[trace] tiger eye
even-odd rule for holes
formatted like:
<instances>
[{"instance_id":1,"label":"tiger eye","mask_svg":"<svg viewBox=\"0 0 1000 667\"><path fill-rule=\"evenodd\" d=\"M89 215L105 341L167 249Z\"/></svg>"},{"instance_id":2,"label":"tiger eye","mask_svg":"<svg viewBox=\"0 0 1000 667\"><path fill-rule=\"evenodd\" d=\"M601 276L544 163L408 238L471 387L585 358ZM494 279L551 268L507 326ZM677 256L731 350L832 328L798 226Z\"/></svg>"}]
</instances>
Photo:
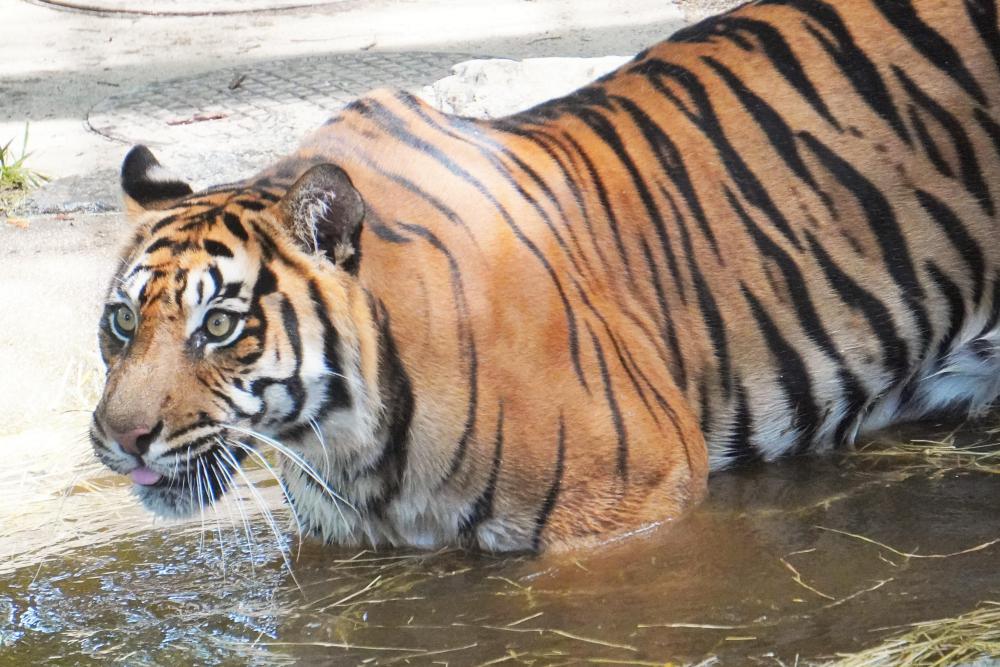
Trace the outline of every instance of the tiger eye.
<instances>
[{"instance_id":1,"label":"tiger eye","mask_svg":"<svg viewBox=\"0 0 1000 667\"><path fill-rule=\"evenodd\" d=\"M119 332L127 336L131 335L134 331L136 327L136 319L135 315L129 306L123 304L117 307L114 314L114 323Z\"/></svg>"},{"instance_id":2,"label":"tiger eye","mask_svg":"<svg viewBox=\"0 0 1000 667\"><path fill-rule=\"evenodd\" d=\"M225 338L231 334L237 323L237 318L230 313L220 310L211 311L207 316L204 326L209 336L215 339L220 340Z\"/></svg>"}]
</instances>

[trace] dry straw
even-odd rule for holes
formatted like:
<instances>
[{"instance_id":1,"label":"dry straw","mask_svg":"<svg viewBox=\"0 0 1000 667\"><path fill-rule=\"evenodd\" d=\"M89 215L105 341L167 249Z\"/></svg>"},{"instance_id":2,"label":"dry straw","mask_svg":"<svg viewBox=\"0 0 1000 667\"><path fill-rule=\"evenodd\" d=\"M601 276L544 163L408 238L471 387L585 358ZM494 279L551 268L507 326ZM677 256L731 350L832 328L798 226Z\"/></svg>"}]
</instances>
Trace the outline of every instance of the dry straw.
<instances>
[{"instance_id":1,"label":"dry straw","mask_svg":"<svg viewBox=\"0 0 1000 667\"><path fill-rule=\"evenodd\" d=\"M839 660L829 663L828 667L863 667L894 666L933 667L961 664L973 664L986 658L1000 656L1000 602L986 601L974 610L956 617L921 622L910 625L908 630L874 647L858 653L838 656Z\"/></svg>"}]
</instances>

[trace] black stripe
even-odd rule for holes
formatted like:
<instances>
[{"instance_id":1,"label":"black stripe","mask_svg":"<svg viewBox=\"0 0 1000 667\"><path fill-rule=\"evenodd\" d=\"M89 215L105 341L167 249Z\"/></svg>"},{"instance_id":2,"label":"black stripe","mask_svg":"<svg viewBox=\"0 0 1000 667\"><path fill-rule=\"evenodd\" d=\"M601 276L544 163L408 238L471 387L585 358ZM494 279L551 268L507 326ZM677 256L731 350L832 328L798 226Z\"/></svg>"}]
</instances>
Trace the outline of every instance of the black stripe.
<instances>
[{"instance_id":1,"label":"black stripe","mask_svg":"<svg viewBox=\"0 0 1000 667\"><path fill-rule=\"evenodd\" d=\"M174 281L175 285L174 294L174 300L176 304L181 305L184 291L186 290L188 282L188 270L184 268L178 268L174 274Z\"/></svg>"},{"instance_id":2,"label":"black stripe","mask_svg":"<svg viewBox=\"0 0 1000 667\"><path fill-rule=\"evenodd\" d=\"M797 57L779 30L775 26L763 21L739 17L724 16L718 18L698 41L709 41L716 36L732 40L747 50L752 50L752 45L740 37L739 32L744 31L754 36L761 46L772 67L795 89L820 116L839 132L841 127L804 71Z\"/></svg>"},{"instance_id":3,"label":"black stripe","mask_svg":"<svg viewBox=\"0 0 1000 667\"><path fill-rule=\"evenodd\" d=\"M682 437L678 416L673 408L662 395L654 384L643 371L642 367L633 357L626 346L623 350L626 359L636 373L642 380L656 401L659 408L671 423L678 437ZM685 449L687 454L687 445L685 440Z\"/></svg>"},{"instance_id":4,"label":"black stripe","mask_svg":"<svg viewBox=\"0 0 1000 667\"><path fill-rule=\"evenodd\" d=\"M735 384L736 408L736 415L727 446L726 452L730 460L736 463L745 463L759 459L759 453L752 444L753 422L747 398L747 393L742 381L737 380Z\"/></svg>"},{"instance_id":5,"label":"black stripe","mask_svg":"<svg viewBox=\"0 0 1000 667\"><path fill-rule=\"evenodd\" d=\"M383 488L374 511L380 515L385 507L397 497L401 489L404 475L408 464L409 432L415 407L415 401L411 382L400 357L392 331L389 313L383 303L378 303L378 322L380 355L379 374L379 385L384 407L383 430L388 433L380 456L374 467L383 481Z\"/></svg>"},{"instance_id":6,"label":"black stripe","mask_svg":"<svg viewBox=\"0 0 1000 667\"><path fill-rule=\"evenodd\" d=\"M208 273L213 282L213 285L211 293L207 300L210 302L216 298L224 287L224 280L220 270L214 263L208 266Z\"/></svg>"},{"instance_id":7,"label":"black stripe","mask_svg":"<svg viewBox=\"0 0 1000 667\"><path fill-rule=\"evenodd\" d=\"M413 112L431 129L475 148L494 168L498 176L517 192L521 200L526 201L534 210L556 240L557 244L569 260L577 274L584 274L576 256L570 249L566 241L548 213L535 197L524 188L508 167L496 156L499 154L511 161L540 189L542 193L557 209L561 221L567 217L558 198L541 176L527 163L499 142L488 140L488 135L478 132L473 134L477 140L486 142L488 146L484 146L468 137L442 126L435 120L427 115L415 98L406 93L398 93L397 98ZM564 227L579 250L580 247L571 224ZM453 119L453 123L468 127L469 121L462 119ZM586 255L580 252L580 260L590 270Z\"/></svg>"},{"instance_id":8,"label":"black stripe","mask_svg":"<svg viewBox=\"0 0 1000 667\"><path fill-rule=\"evenodd\" d=\"M468 323L469 315L461 273L457 262L452 253L431 230L417 224L398 222L399 227L421 237L444 256L449 266L450 281L455 299L457 337L465 347L464 351L468 356L468 394L467 413L463 430L456 445L449 468L442 480L442 485L456 474L466 456L468 445L475 429L479 390L478 357L474 334Z\"/></svg>"},{"instance_id":9,"label":"black stripe","mask_svg":"<svg viewBox=\"0 0 1000 667\"><path fill-rule=\"evenodd\" d=\"M631 117L633 122L643 135L649 147L653 152L663 172L673 183L684 199L715 255L720 257L717 241L702 207L679 149L660 127L640 108L627 98L617 98L617 102ZM649 217L656 229L658 238L668 258L672 255L668 237L659 211L643 176L643 172L631 158L613 123L595 110L579 110L575 114L592 129L612 150L626 168L638 192Z\"/></svg>"},{"instance_id":10,"label":"black stripe","mask_svg":"<svg viewBox=\"0 0 1000 667\"><path fill-rule=\"evenodd\" d=\"M942 338L938 350L938 358L942 360L951 349L955 339L958 334L965 319L965 305L960 288L931 260L927 260L925 266L929 276L944 298L948 306L949 318L949 328Z\"/></svg>"},{"instance_id":11,"label":"black stripe","mask_svg":"<svg viewBox=\"0 0 1000 667\"><path fill-rule=\"evenodd\" d=\"M199 249L198 245L191 239L176 240L171 246L171 252L174 257L179 256L191 250Z\"/></svg>"},{"instance_id":12,"label":"black stripe","mask_svg":"<svg viewBox=\"0 0 1000 667\"><path fill-rule=\"evenodd\" d=\"M306 397L306 392L300 374L302 366L302 342L299 329L299 320L291 301L286 298L282 298L280 309L283 328L288 341L295 364L293 371L282 383L286 391L291 398L293 403L291 412L281 418L284 423L294 423L300 416Z\"/></svg>"},{"instance_id":13,"label":"black stripe","mask_svg":"<svg viewBox=\"0 0 1000 667\"><path fill-rule=\"evenodd\" d=\"M322 421L331 410L348 408L351 404L351 397L343 376L344 370L341 364L339 346L339 335L332 323L329 316L330 309L327 304L318 285L314 280L310 280L308 286L309 296L313 306L314 314L319 321L322 329L323 341L323 360L325 369L329 372L324 391L324 400L311 418Z\"/></svg>"},{"instance_id":14,"label":"black stripe","mask_svg":"<svg viewBox=\"0 0 1000 667\"><path fill-rule=\"evenodd\" d=\"M833 6L820 0L761 0L758 5L781 5L793 7L816 23L804 22L804 27L821 45L838 66L843 76L848 79L855 91L874 112L887 122L900 139L909 145L911 140L905 126L894 105L890 94L876 67L858 46Z\"/></svg>"},{"instance_id":15,"label":"black stripe","mask_svg":"<svg viewBox=\"0 0 1000 667\"><path fill-rule=\"evenodd\" d=\"M884 367L891 372L894 384L901 382L908 372L909 364L909 347L906 341L900 338L891 313L884 303L860 285L846 272L840 268L810 232L806 229L805 234L813 254L824 273L828 284L838 295L843 302L853 310L859 311L865 318L871 331L878 340L882 350Z\"/></svg>"},{"instance_id":16,"label":"black stripe","mask_svg":"<svg viewBox=\"0 0 1000 667\"><path fill-rule=\"evenodd\" d=\"M583 146L579 144L573 136L565 132L561 135L573 149L583 163L588 177L596 193L607 223L611 230L615 245L621 265L625 268L627 276L631 277L631 269L627 251L625 247L615 207L611 205L608 191L603 179L602 170L598 170Z\"/></svg>"},{"instance_id":17,"label":"black stripe","mask_svg":"<svg viewBox=\"0 0 1000 667\"><path fill-rule=\"evenodd\" d=\"M974 286L973 295L973 301L976 306L981 303L985 289L985 259L981 247L972 237L958 216L945 204L926 191L917 189L916 194L918 201L931 218L944 232L955 249L960 259L965 263Z\"/></svg>"},{"instance_id":18,"label":"black stripe","mask_svg":"<svg viewBox=\"0 0 1000 667\"><path fill-rule=\"evenodd\" d=\"M998 21L997 10L994 0L965 0L965 5L970 18L984 43L987 47L998 70L1000 73L1000 29L998 29Z\"/></svg>"},{"instance_id":19,"label":"black stripe","mask_svg":"<svg viewBox=\"0 0 1000 667\"><path fill-rule=\"evenodd\" d=\"M164 228L177 220L179 216L176 214L170 214L165 216L152 226L148 235L152 236L156 234Z\"/></svg>"},{"instance_id":20,"label":"black stripe","mask_svg":"<svg viewBox=\"0 0 1000 667\"><path fill-rule=\"evenodd\" d=\"M244 411L226 394L204 382L201 383L205 385L209 392L225 405L231 413L233 418L244 419L250 418L255 423L260 417L260 413L251 414Z\"/></svg>"},{"instance_id":21,"label":"black stripe","mask_svg":"<svg viewBox=\"0 0 1000 667\"><path fill-rule=\"evenodd\" d=\"M849 163L808 132L800 132L798 136L803 140L824 166L846 189L852 193L864 210L869 227L879 243L884 265L896 284L900 287L903 299L914 318L921 343L919 348L921 355L926 352L930 341L931 329L927 314L924 308L924 292L918 280L906 241L891 205L881 192Z\"/></svg>"},{"instance_id":22,"label":"black stripe","mask_svg":"<svg viewBox=\"0 0 1000 667\"><path fill-rule=\"evenodd\" d=\"M699 422L701 430L705 435L706 441L710 436L712 421L714 414L710 399L711 398L708 385L708 373L706 372L699 381L698 389L700 399L698 403L701 413Z\"/></svg>"},{"instance_id":23,"label":"black stripe","mask_svg":"<svg viewBox=\"0 0 1000 667\"><path fill-rule=\"evenodd\" d=\"M503 435L504 417L504 408L502 399L499 405L491 469L484 489L472 504L467 515L462 519L459 532L469 540L474 540L476 530L481 523L491 518L494 511L493 507L497 483L503 460L503 451L504 439Z\"/></svg>"},{"instance_id":24,"label":"black stripe","mask_svg":"<svg viewBox=\"0 0 1000 667\"><path fill-rule=\"evenodd\" d=\"M790 421L792 425L798 432L796 439L795 451L800 452L805 450L811 442L814 433L819 424L819 411L816 405L808 370L801 356L794 347L786 341L778 327L746 285L741 282L741 288L777 367L774 380L781 385L787 397L789 408L792 414Z\"/></svg>"},{"instance_id":25,"label":"black stripe","mask_svg":"<svg viewBox=\"0 0 1000 667\"><path fill-rule=\"evenodd\" d=\"M980 108L978 107L974 109L974 116L979 125L987 134L993 145L995 151L1000 157L1000 124L997 123Z\"/></svg>"},{"instance_id":26,"label":"black stripe","mask_svg":"<svg viewBox=\"0 0 1000 667\"><path fill-rule=\"evenodd\" d=\"M560 185L569 189L572 198L578 209L578 219L582 221L587 231L587 236L605 271L611 270L605 251L594 232L593 223L600 219L590 213L586 196L582 190L583 178L569 149L555 137L539 129L528 129L513 122L505 122L501 119L492 125L495 129L527 140L544 152L558 167L562 175ZM617 225L617 220L612 220L613 214L605 210L605 219L609 221L619 254L620 266L624 269L630 283L632 279L631 266L627 258ZM591 173L594 189L598 191L599 200L606 200L606 190L602 196L603 183L593 178L596 174ZM593 166L586 154L581 157L593 173ZM571 224L568 229L575 243L578 240ZM583 149L576 144L577 153ZM569 216L564 214L563 219L568 220Z\"/></svg>"},{"instance_id":27,"label":"black stripe","mask_svg":"<svg viewBox=\"0 0 1000 667\"><path fill-rule=\"evenodd\" d=\"M240 293L243 287L243 282L226 282L222 294L222 299L229 299L236 298Z\"/></svg>"},{"instance_id":28,"label":"black stripe","mask_svg":"<svg viewBox=\"0 0 1000 667\"><path fill-rule=\"evenodd\" d=\"M183 232L194 230L199 230L204 227L213 225L217 217L221 212L221 208L214 206L194 214L188 214L183 219L185 222L177 230ZM198 202L192 202L190 206L197 206Z\"/></svg>"},{"instance_id":29,"label":"black stripe","mask_svg":"<svg viewBox=\"0 0 1000 667\"><path fill-rule=\"evenodd\" d=\"M628 463L629 448L627 432L615 395L614 389L603 350L599 340L588 323L584 322L591 339L599 365L605 392L605 397L615 428L617 439L616 474L626 482L629 474Z\"/></svg>"},{"instance_id":30,"label":"black stripe","mask_svg":"<svg viewBox=\"0 0 1000 667\"><path fill-rule=\"evenodd\" d=\"M708 92L696 75L686 68L661 60L648 60L632 67L630 71L645 76L659 93L667 99L699 129L715 148L723 164L742 194L751 205L761 210L794 247L801 249L801 245L792 228L752 170L730 143L715 112ZM673 80L684 89L698 110L692 110L685 101L663 82L663 78Z\"/></svg>"},{"instance_id":31,"label":"black stripe","mask_svg":"<svg viewBox=\"0 0 1000 667\"><path fill-rule=\"evenodd\" d=\"M174 243L173 239L166 237L161 237L152 243L144 250L144 254L151 254L162 248L171 247Z\"/></svg>"},{"instance_id":32,"label":"black stripe","mask_svg":"<svg viewBox=\"0 0 1000 667\"><path fill-rule=\"evenodd\" d=\"M825 355L838 365L838 377L848 404L847 410L851 415L861 408L867 401L867 395L858 379L848 368L845 360L830 337L817 312L809 295L808 282L792 257L760 230L727 186L723 186L727 200L749 233L761 255L775 262L781 272L794 307L794 311L802 330L811 342L821 349Z\"/></svg>"},{"instance_id":33,"label":"black stripe","mask_svg":"<svg viewBox=\"0 0 1000 667\"><path fill-rule=\"evenodd\" d=\"M232 258L234 256L229 247L222 243L211 239L204 239L204 248L211 256Z\"/></svg>"},{"instance_id":34,"label":"black stripe","mask_svg":"<svg viewBox=\"0 0 1000 667\"><path fill-rule=\"evenodd\" d=\"M241 223L239 217L233 213L228 211L224 211L222 217L223 223L230 233L239 240L244 242L248 241L249 237L248 233Z\"/></svg>"},{"instance_id":35,"label":"black stripe","mask_svg":"<svg viewBox=\"0 0 1000 667\"><path fill-rule=\"evenodd\" d=\"M911 98L921 107L930 113L941 125L951 137L955 151L958 157L962 180L967 191L975 197L984 211L990 216L994 216L994 204L988 187L984 180L976 155L974 146L958 120L926 93L899 68L893 65L893 72L900 81Z\"/></svg>"},{"instance_id":36,"label":"black stripe","mask_svg":"<svg viewBox=\"0 0 1000 667\"><path fill-rule=\"evenodd\" d=\"M657 303L661 315L660 330L661 334L672 354L671 363L668 368L669 372L681 391L686 392L688 385L688 378L686 366L680 347L674 324L661 282L658 268L644 237L640 234L640 241L646 265L650 272L651 281L656 295ZM674 286L679 290L681 286Z\"/></svg>"},{"instance_id":37,"label":"black stripe","mask_svg":"<svg viewBox=\"0 0 1000 667\"><path fill-rule=\"evenodd\" d=\"M255 199L242 198L234 201L234 204L248 210L258 212L268 208L269 204L268 202L262 202Z\"/></svg>"},{"instance_id":38,"label":"black stripe","mask_svg":"<svg viewBox=\"0 0 1000 667\"><path fill-rule=\"evenodd\" d=\"M188 433L194 430L208 426L213 426L218 425L216 421L206 417L203 412L197 420L186 426L177 429L164 436L167 442L168 442Z\"/></svg>"},{"instance_id":39,"label":"black stripe","mask_svg":"<svg viewBox=\"0 0 1000 667\"><path fill-rule=\"evenodd\" d=\"M670 194L661 188L660 192L668 202L673 212L676 227L680 232L700 311L711 341L713 355L718 363L717 373L724 393L724 399L729 400L732 390L732 372L727 340L727 327L717 304L696 260L696 255L682 215ZM704 408L708 413L707 393Z\"/></svg>"},{"instance_id":40,"label":"black stripe","mask_svg":"<svg viewBox=\"0 0 1000 667\"><path fill-rule=\"evenodd\" d=\"M612 124L598 113L585 113L581 118L601 139L615 155L628 172L631 180L637 191L657 234L658 240L666 258L668 267L678 286L678 290L684 301L684 281L678 270L677 260L660 213L639 168L625 149L624 143ZM570 135L564 133L564 137L569 141L584 162L597 191L602 206L612 231L621 261L627 265L631 263L624 245L615 208L611 203L601 175L602 170L597 169L584 148ZM715 240L706 222L704 227L711 244ZM663 163L664 158L661 154L658 159Z\"/></svg>"},{"instance_id":41,"label":"black stripe","mask_svg":"<svg viewBox=\"0 0 1000 667\"><path fill-rule=\"evenodd\" d=\"M261 264L258 271L252 294L252 301L259 302L260 298L277 290L277 277L267 264Z\"/></svg>"},{"instance_id":42,"label":"black stripe","mask_svg":"<svg viewBox=\"0 0 1000 667\"><path fill-rule=\"evenodd\" d=\"M540 547L542 534L554 509L560 493L564 473L565 453L565 427L562 414L560 414L557 441L557 449L554 474L545 498L535 521L535 528L532 540L532 550L537 552Z\"/></svg>"},{"instance_id":43,"label":"black stripe","mask_svg":"<svg viewBox=\"0 0 1000 667\"><path fill-rule=\"evenodd\" d=\"M611 342L617 358L620 365L625 372L635 392L656 424L660 424L659 418L654 410L647 397L646 392L643 386L639 381L637 373L638 367L633 370L633 366L629 361L634 361L628 352L628 348L624 341L619 343L606 324L605 326L606 332Z\"/></svg>"},{"instance_id":44,"label":"black stripe","mask_svg":"<svg viewBox=\"0 0 1000 667\"><path fill-rule=\"evenodd\" d=\"M799 155L793 132L778 112L760 97L753 92L730 70L710 56L705 56L701 59L718 73L737 96L743 106L754 118L757 123L767 136L771 145L789 168L818 195L834 219L838 219L837 212L829 195L822 190Z\"/></svg>"},{"instance_id":45,"label":"black stripe","mask_svg":"<svg viewBox=\"0 0 1000 667\"><path fill-rule=\"evenodd\" d=\"M950 166L943 156L940 150L934 141L919 114L914 106L911 103L908 107L908 113L911 123L915 128L918 140L924 149L925 153L939 173L950 178L954 178L954 173Z\"/></svg>"},{"instance_id":46,"label":"black stripe","mask_svg":"<svg viewBox=\"0 0 1000 667\"><path fill-rule=\"evenodd\" d=\"M952 79L980 104L989 106L984 93L972 74L965 66L960 55L951 43L923 21L918 15L911 2L898 0L874 0L875 5L883 15L908 41L917 51L933 65Z\"/></svg>"}]
</instances>

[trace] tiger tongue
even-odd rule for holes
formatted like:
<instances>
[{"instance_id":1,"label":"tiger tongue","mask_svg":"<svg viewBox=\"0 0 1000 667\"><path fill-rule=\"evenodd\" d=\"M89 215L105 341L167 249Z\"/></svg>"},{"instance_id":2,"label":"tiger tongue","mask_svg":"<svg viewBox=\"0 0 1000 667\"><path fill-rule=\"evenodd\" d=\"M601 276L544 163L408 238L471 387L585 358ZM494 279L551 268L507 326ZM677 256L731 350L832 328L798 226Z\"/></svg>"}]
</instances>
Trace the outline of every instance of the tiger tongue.
<instances>
[{"instance_id":1,"label":"tiger tongue","mask_svg":"<svg viewBox=\"0 0 1000 667\"><path fill-rule=\"evenodd\" d=\"M134 483L147 486L154 485L161 479L161 475L144 466L142 466L129 472L129 476Z\"/></svg>"}]
</instances>

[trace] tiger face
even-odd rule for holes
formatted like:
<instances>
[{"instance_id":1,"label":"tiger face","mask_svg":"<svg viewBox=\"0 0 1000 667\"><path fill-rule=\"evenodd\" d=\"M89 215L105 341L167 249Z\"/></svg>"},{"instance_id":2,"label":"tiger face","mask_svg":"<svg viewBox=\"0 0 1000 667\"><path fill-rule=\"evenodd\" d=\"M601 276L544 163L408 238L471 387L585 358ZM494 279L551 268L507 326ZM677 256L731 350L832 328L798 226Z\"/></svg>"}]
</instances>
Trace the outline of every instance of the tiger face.
<instances>
[{"instance_id":1,"label":"tiger face","mask_svg":"<svg viewBox=\"0 0 1000 667\"><path fill-rule=\"evenodd\" d=\"M369 322L369 304L357 284L358 244L364 205L344 172L331 165L315 166L279 196L265 188L236 190L220 189L194 195L188 185L166 175L152 154L141 145L130 152L123 166L122 181L129 210L137 219L138 231L111 283L100 324L100 345L107 372L103 395L93 414L90 435L97 457L112 469L130 477L143 504L159 515L184 516L217 499L241 477L240 463L247 458L262 459L257 450L300 439L334 437L338 444L334 457L359 458L371 439L378 407ZM288 457L302 456L288 449Z\"/></svg>"}]
</instances>

